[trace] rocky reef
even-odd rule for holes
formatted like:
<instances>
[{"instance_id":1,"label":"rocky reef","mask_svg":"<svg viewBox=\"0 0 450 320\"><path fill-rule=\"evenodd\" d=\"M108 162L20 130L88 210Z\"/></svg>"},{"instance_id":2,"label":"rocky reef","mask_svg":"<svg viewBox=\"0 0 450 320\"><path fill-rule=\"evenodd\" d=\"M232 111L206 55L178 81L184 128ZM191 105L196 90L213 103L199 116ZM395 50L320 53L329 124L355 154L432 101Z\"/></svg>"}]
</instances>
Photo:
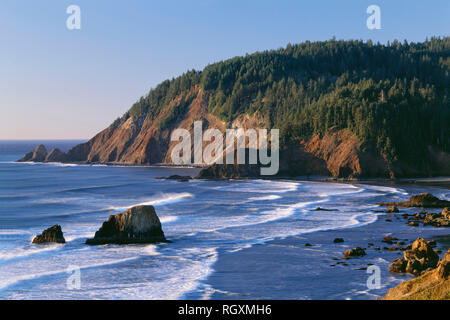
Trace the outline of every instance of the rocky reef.
<instances>
[{"instance_id":1,"label":"rocky reef","mask_svg":"<svg viewBox=\"0 0 450 320\"><path fill-rule=\"evenodd\" d=\"M60 225L55 225L43 231L42 234L35 236L32 241L33 244L57 243L58 243L62 244L66 242Z\"/></svg>"},{"instance_id":2,"label":"rocky reef","mask_svg":"<svg viewBox=\"0 0 450 320\"><path fill-rule=\"evenodd\" d=\"M131 244L148 243L167 242L159 219L153 206L138 206L129 209L122 213L110 216L107 221L105 221L100 229L95 234L94 238L86 240L86 244L92 245L111 244Z\"/></svg>"}]
</instances>

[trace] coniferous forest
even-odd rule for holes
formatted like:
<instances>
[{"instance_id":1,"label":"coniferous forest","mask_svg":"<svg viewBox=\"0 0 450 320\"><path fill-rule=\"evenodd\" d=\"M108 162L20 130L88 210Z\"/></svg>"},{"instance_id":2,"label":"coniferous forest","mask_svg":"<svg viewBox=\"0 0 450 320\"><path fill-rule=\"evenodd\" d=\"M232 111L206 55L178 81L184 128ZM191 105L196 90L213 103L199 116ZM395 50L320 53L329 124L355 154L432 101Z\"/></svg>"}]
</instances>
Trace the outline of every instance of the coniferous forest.
<instances>
[{"instance_id":1,"label":"coniferous forest","mask_svg":"<svg viewBox=\"0 0 450 320\"><path fill-rule=\"evenodd\" d=\"M323 42L307 42L296 45L289 44L284 48L234 58L207 66L202 72L190 71L177 78L163 82L138 101L119 121L129 117L137 118L144 115L152 119L157 116L162 107L179 95L199 84L208 97L209 111L223 120L231 121L241 114L259 112L268 128L279 128L281 132L281 142L286 143L298 139L306 139L314 134L321 134L332 128L348 128L363 142L371 142L391 161L421 158L430 144L446 152L450 152L450 102L449 98L450 84L449 78L450 66L450 37L429 39L422 43L393 42L385 44L376 44L369 41L338 41L334 39ZM173 110L174 114L180 113L185 102Z\"/></svg>"}]
</instances>

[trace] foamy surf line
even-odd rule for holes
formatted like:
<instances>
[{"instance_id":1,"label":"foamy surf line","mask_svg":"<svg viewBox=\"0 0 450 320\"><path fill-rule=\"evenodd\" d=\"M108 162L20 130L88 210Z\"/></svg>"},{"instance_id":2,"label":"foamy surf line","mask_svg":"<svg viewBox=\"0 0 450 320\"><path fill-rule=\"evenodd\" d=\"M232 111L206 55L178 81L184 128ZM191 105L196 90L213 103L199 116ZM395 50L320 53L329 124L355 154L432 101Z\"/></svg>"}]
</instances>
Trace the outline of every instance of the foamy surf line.
<instances>
[{"instance_id":1,"label":"foamy surf line","mask_svg":"<svg viewBox=\"0 0 450 320\"><path fill-rule=\"evenodd\" d=\"M29 249L15 248L13 252L0 252L0 262L8 261L16 259L21 258L27 257L33 255L47 252L57 250L63 247L63 245L50 245L45 247L34 249Z\"/></svg>"},{"instance_id":2,"label":"foamy surf line","mask_svg":"<svg viewBox=\"0 0 450 320\"><path fill-rule=\"evenodd\" d=\"M67 273L67 269L61 269L59 270L39 273L20 276L12 279L0 281L0 290L3 290L8 287L15 284L19 283L19 282L31 280L43 277L55 275L60 274ZM140 255L135 257L126 258L107 262L83 266L79 266L80 270L100 267L128 262L140 259Z\"/></svg>"},{"instance_id":3,"label":"foamy surf line","mask_svg":"<svg viewBox=\"0 0 450 320\"><path fill-rule=\"evenodd\" d=\"M119 211L123 211L135 206L151 205L155 206L168 204L169 203L173 203L181 201L184 199L193 197L194 196L190 193L184 192L185 193L169 194L164 194L157 198L147 201L139 203L126 206L116 206L110 207L106 210Z\"/></svg>"}]
</instances>

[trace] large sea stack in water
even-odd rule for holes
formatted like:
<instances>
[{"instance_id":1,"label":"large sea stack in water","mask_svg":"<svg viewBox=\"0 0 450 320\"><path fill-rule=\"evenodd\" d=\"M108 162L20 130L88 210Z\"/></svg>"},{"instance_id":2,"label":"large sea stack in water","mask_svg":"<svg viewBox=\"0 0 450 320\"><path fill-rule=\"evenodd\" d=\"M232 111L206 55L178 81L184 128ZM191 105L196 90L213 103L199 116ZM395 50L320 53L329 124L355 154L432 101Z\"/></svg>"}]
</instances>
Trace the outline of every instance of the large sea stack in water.
<instances>
[{"instance_id":1,"label":"large sea stack in water","mask_svg":"<svg viewBox=\"0 0 450 320\"><path fill-rule=\"evenodd\" d=\"M109 244L131 244L148 243L167 242L159 219L153 206L138 206L131 208L122 213L110 216L107 221L104 222L102 226L95 234L94 238L86 240L86 244L94 245Z\"/></svg>"}]
</instances>

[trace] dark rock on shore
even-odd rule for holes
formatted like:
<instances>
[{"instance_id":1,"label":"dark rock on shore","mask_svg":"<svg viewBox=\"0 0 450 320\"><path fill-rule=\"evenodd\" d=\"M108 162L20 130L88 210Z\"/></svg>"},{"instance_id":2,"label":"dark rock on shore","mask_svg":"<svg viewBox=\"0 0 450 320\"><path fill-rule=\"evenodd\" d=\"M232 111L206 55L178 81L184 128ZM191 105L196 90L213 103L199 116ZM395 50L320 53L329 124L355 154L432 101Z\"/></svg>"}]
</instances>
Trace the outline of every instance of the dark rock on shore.
<instances>
[{"instance_id":1,"label":"dark rock on shore","mask_svg":"<svg viewBox=\"0 0 450 320\"><path fill-rule=\"evenodd\" d=\"M210 166L201 170L195 179L236 179L253 178L260 177L260 165L254 165L246 164L248 165L230 164L214 164Z\"/></svg>"},{"instance_id":2,"label":"dark rock on shore","mask_svg":"<svg viewBox=\"0 0 450 320\"><path fill-rule=\"evenodd\" d=\"M60 243L62 244L66 242L64 238L62 230L60 225L54 225L54 226L47 229L42 232L42 234L38 235L37 236L33 238L32 243L35 244L56 243Z\"/></svg>"},{"instance_id":3,"label":"dark rock on shore","mask_svg":"<svg viewBox=\"0 0 450 320\"><path fill-rule=\"evenodd\" d=\"M389 206L386 211L388 213L399 213L399 209L395 206Z\"/></svg>"},{"instance_id":4,"label":"dark rock on shore","mask_svg":"<svg viewBox=\"0 0 450 320\"><path fill-rule=\"evenodd\" d=\"M437 274L439 278L444 279L446 280L450 278L450 250L448 250L448 251L444 256L444 257L440 262L437 269Z\"/></svg>"},{"instance_id":5,"label":"dark rock on shore","mask_svg":"<svg viewBox=\"0 0 450 320\"><path fill-rule=\"evenodd\" d=\"M343 243L344 241L344 239L342 238L335 238L333 242L336 243Z\"/></svg>"},{"instance_id":6,"label":"dark rock on shore","mask_svg":"<svg viewBox=\"0 0 450 320\"><path fill-rule=\"evenodd\" d=\"M450 249L445 255L436 268L428 272L423 273L421 276L415 279L408 281L402 283L396 287L390 289L387 295L382 300L450 300ZM397 261L396 259L397 268L402 269L406 267L404 261Z\"/></svg>"},{"instance_id":7,"label":"dark rock on shore","mask_svg":"<svg viewBox=\"0 0 450 320\"><path fill-rule=\"evenodd\" d=\"M387 243L388 244L393 244L393 242L398 240L398 238L393 237L389 236L385 236L382 241L383 242Z\"/></svg>"},{"instance_id":8,"label":"dark rock on shore","mask_svg":"<svg viewBox=\"0 0 450 320\"><path fill-rule=\"evenodd\" d=\"M443 213L432 214L426 213L422 221L422 222L425 226L427 225L431 225L437 227L450 227L450 219L449 208L445 208L442 212Z\"/></svg>"},{"instance_id":9,"label":"dark rock on shore","mask_svg":"<svg viewBox=\"0 0 450 320\"><path fill-rule=\"evenodd\" d=\"M86 244L94 245L109 244L131 244L146 243L167 242L158 217L153 206L138 206L129 209L122 213L110 216L107 221L103 223L102 227L95 233L95 237L86 241Z\"/></svg>"},{"instance_id":10,"label":"dark rock on shore","mask_svg":"<svg viewBox=\"0 0 450 320\"><path fill-rule=\"evenodd\" d=\"M317 211L339 211L336 209L329 209L318 207L314 210Z\"/></svg>"},{"instance_id":11,"label":"dark rock on shore","mask_svg":"<svg viewBox=\"0 0 450 320\"><path fill-rule=\"evenodd\" d=\"M190 176L172 175L168 177L160 177L156 179L172 180L176 180L180 182L186 182L193 179L191 176Z\"/></svg>"},{"instance_id":12,"label":"dark rock on shore","mask_svg":"<svg viewBox=\"0 0 450 320\"><path fill-rule=\"evenodd\" d=\"M425 272L437 267L439 261L439 257L430 244L422 238L418 238L412 245L411 250L404 251L404 255L403 258L396 259L390 266L390 271L393 272L405 273L410 273L416 275L420 275Z\"/></svg>"},{"instance_id":13,"label":"dark rock on shore","mask_svg":"<svg viewBox=\"0 0 450 320\"><path fill-rule=\"evenodd\" d=\"M409 226L417 227L421 222L424 226L445 227L450 227L450 218L449 207L445 207L441 213L429 213L425 211L411 215L403 214L402 217L409 220L407 222Z\"/></svg>"},{"instance_id":14,"label":"dark rock on shore","mask_svg":"<svg viewBox=\"0 0 450 320\"><path fill-rule=\"evenodd\" d=\"M380 203L378 205L387 206L410 207L436 208L450 207L450 201L445 200L441 200L429 193L425 193L414 196L412 196L409 201L402 202Z\"/></svg>"},{"instance_id":15,"label":"dark rock on shore","mask_svg":"<svg viewBox=\"0 0 450 320\"><path fill-rule=\"evenodd\" d=\"M44 145L40 144L42 145L37 146L33 151L26 154L22 159L18 160L18 162L44 162L47 155L47 151Z\"/></svg>"},{"instance_id":16,"label":"dark rock on shore","mask_svg":"<svg viewBox=\"0 0 450 320\"><path fill-rule=\"evenodd\" d=\"M364 249L360 247L356 247L348 250L344 252L344 254L343 258L346 259L353 257L361 257L366 255L365 249Z\"/></svg>"}]
</instances>

